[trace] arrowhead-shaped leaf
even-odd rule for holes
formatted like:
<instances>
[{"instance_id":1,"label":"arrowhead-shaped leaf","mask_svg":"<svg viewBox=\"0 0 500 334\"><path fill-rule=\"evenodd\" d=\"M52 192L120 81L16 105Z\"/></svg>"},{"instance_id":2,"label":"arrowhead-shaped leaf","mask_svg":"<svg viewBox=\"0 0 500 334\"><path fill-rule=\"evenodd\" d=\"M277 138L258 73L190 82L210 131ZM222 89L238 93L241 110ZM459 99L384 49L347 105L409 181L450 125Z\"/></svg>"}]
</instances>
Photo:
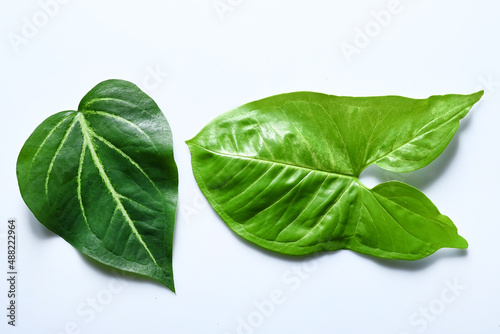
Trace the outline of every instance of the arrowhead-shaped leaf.
<instances>
[{"instance_id":1,"label":"arrowhead-shaped leaf","mask_svg":"<svg viewBox=\"0 0 500 334\"><path fill-rule=\"evenodd\" d=\"M174 291L172 267L172 244L177 197L178 176L173 154L171 131L166 119L154 101L132 83L119 80L108 80L97 85L82 100L77 111L64 111L51 116L36 128L21 150L17 164L18 182L23 199L38 220L48 228L61 236L81 252L102 263L123 270L151 277Z\"/></svg>"},{"instance_id":2,"label":"arrowhead-shaped leaf","mask_svg":"<svg viewBox=\"0 0 500 334\"><path fill-rule=\"evenodd\" d=\"M423 258L443 247L466 248L468 243L457 233L457 229L449 218L441 214L429 199L417 189L403 183L390 181L368 190L357 178L365 168L373 164L394 172L410 172L427 165L442 153L459 126L459 122L483 94L433 96L427 99L413 99L396 96L372 97L341 97L309 92L298 92L274 96L247 104L220 116L207 125L197 136L187 142L191 150L194 175L202 191L212 206L232 230L244 238L265 248L285 254L300 255L325 250L351 249L358 252L386 258L413 260Z\"/></svg>"}]
</instances>

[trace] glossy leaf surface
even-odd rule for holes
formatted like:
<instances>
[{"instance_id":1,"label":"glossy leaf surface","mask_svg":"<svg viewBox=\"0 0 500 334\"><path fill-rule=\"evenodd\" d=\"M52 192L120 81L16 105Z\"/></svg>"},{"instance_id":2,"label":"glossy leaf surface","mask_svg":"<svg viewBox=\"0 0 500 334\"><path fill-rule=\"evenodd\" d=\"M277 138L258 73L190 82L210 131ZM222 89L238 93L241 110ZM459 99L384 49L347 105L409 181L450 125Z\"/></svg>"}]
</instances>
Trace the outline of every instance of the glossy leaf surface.
<instances>
[{"instance_id":1,"label":"glossy leaf surface","mask_svg":"<svg viewBox=\"0 0 500 334\"><path fill-rule=\"evenodd\" d=\"M449 218L441 214L429 199L417 189L399 182L385 182L369 190L357 178L371 163L393 172L410 172L426 166L443 151L457 130L460 121L483 94L434 96L427 99L413 99L396 96L370 97L341 97L309 92L298 92L274 96L247 104L213 119L197 136L187 142L191 150L194 175L202 191L212 206L232 230L244 238L265 248L285 254L300 255L326 250L350 249L358 252L386 258L413 260L423 258L443 247L467 248L467 241L457 234L457 229Z\"/></svg>"},{"instance_id":2,"label":"glossy leaf surface","mask_svg":"<svg viewBox=\"0 0 500 334\"><path fill-rule=\"evenodd\" d=\"M119 80L109 80L99 84L84 97L77 110L60 112L50 117L37 127L21 150L17 164L18 183L24 200L37 219L48 228L62 237L83 253L100 262L119 269L144 275L155 279L174 291L172 267L172 244L177 197L178 176L173 154L171 131L166 119L154 101L132 83Z\"/></svg>"}]
</instances>

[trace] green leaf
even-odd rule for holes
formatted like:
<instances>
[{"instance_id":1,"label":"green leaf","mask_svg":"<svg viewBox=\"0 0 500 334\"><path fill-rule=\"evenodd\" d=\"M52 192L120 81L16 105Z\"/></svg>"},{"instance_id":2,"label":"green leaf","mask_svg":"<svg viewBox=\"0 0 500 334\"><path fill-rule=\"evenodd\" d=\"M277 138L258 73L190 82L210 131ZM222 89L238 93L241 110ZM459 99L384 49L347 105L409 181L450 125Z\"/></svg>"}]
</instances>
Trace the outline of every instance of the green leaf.
<instances>
[{"instance_id":1,"label":"green leaf","mask_svg":"<svg viewBox=\"0 0 500 334\"><path fill-rule=\"evenodd\" d=\"M172 136L167 120L153 100L132 83L119 80L108 80L97 85L82 100L77 111L60 112L48 118L40 124L27 140L20 153L17 164L18 182L23 199L39 221L49 229L62 237L81 252L98 261L115 268L147 276L160 282L174 291L172 264L172 247L178 183L177 169L173 156Z\"/></svg>"},{"instance_id":2,"label":"green leaf","mask_svg":"<svg viewBox=\"0 0 500 334\"><path fill-rule=\"evenodd\" d=\"M194 175L202 191L212 206L232 230L242 237L262 247L285 254L300 255L327 250L350 249L357 252L387 258L413 260L423 258L443 247L466 248L468 243L457 233L457 229L449 218L441 214L429 199L417 189L399 182L387 182L368 190L357 178L365 168L373 164L394 172L410 172L425 166L441 154L457 130L460 121L483 94L433 96L427 99L413 99L396 96L372 97L341 97L309 92L297 92L274 96L244 105L220 116L211 122L197 135L187 142L191 150Z\"/></svg>"}]
</instances>

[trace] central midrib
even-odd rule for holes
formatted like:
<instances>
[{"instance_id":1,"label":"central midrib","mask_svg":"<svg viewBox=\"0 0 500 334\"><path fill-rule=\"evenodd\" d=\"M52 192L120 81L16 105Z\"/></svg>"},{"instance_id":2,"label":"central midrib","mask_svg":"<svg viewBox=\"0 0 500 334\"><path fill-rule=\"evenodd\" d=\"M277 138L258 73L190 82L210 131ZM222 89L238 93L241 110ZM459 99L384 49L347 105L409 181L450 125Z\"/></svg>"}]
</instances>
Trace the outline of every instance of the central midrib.
<instances>
[{"instance_id":1,"label":"central midrib","mask_svg":"<svg viewBox=\"0 0 500 334\"><path fill-rule=\"evenodd\" d=\"M153 261L156 266L160 267L156 261L156 260L146 244L139 233L133 221L128 214L121 200L123 196L118 193L115 189L106 173L93 144L91 137L92 132L89 128L82 113L79 113L77 117L84 137L84 146L88 147L92 157L93 162L98 170L101 177L117 206L120 211L130 227L132 231L137 238L140 243L145 249Z\"/></svg>"},{"instance_id":2,"label":"central midrib","mask_svg":"<svg viewBox=\"0 0 500 334\"><path fill-rule=\"evenodd\" d=\"M191 142L187 142L191 145L196 146L206 151L216 155L224 156L241 159L248 160L253 160L268 163L297 168L318 172L327 174L332 175L336 175L340 177L344 177L346 178L359 180L357 176L338 172L324 170L307 166L303 166L298 164L294 164L286 162L274 161L269 160L255 157L242 156L235 154L226 153L218 152L208 149L198 144Z\"/></svg>"}]
</instances>

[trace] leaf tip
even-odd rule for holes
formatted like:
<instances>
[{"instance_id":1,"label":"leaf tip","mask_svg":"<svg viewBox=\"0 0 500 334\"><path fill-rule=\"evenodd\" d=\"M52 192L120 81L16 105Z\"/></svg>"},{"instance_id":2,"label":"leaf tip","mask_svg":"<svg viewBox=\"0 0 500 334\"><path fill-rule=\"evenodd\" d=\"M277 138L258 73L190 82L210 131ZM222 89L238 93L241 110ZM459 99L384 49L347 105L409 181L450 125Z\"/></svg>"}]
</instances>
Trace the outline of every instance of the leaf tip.
<instances>
[{"instance_id":1,"label":"leaf tip","mask_svg":"<svg viewBox=\"0 0 500 334\"><path fill-rule=\"evenodd\" d=\"M171 283L167 284L164 285L169 289L175 294L176 294L176 290L174 285L172 281Z\"/></svg>"},{"instance_id":2,"label":"leaf tip","mask_svg":"<svg viewBox=\"0 0 500 334\"><path fill-rule=\"evenodd\" d=\"M191 148L191 146L196 145L196 140L197 136L194 137L185 141L186 145Z\"/></svg>"},{"instance_id":3,"label":"leaf tip","mask_svg":"<svg viewBox=\"0 0 500 334\"><path fill-rule=\"evenodd\" d=\"M467 249L469 245L466 239L460 236L456 243L455 248L463 249Z\"/></svg>"},{"instance_id":4,"label":"leaf tip","mask_svg":"<svg viewBox=\"0 0 500 334\"><path fill-rule=\"evenodd\" d=\"M484 94L484 90L481 90L471 94L470 96L474 99L474 103L478 102L482 97Z\"/></svg>"}]
</instances>

